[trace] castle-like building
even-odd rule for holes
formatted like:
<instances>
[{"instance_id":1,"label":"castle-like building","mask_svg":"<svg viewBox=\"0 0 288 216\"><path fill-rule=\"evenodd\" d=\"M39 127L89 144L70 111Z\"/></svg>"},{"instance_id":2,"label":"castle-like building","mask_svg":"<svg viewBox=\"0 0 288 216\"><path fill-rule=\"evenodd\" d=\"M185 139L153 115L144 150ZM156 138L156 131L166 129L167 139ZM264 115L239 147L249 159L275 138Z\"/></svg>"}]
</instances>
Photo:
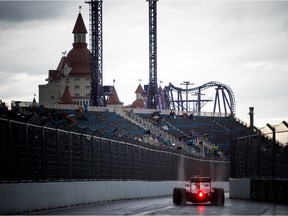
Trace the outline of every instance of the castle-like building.
<instances>
[{"instance_id":1,"label":"castle-like building","mask_svg":"<svg viewBox=\"0 0 288 216\"><path fill-rule=\"evenodd\" d=\"M49 70L47 80L46 78L47 84L39 85L39 103L43 104L47 103L52 104L76 104L80 106L89 105L92 79L91 66L90 62L91 58L91 53L87 46L86 38L87 30L82 17L81 12L79 12L73 31L74 39L73 48L69 51L67 55L64 52L56 70ZM136 96L136 100L128 107L135 108L145 108L145 93L140 83L135 92ZM114 86L110 86L110 92L107 99L107 105L124 105L119 99L116 90Z\"/></svg>"},{"instance_id":2,"label":"castle-like building","mask_svg":"<svg viewBox=\"0 0 288 216\"><path fill-rule=\"evenodd\" d=\"M81 13L79 12L74 28L72 32L74 35L74 39L73 48L69 51L67 55L64 52L56 70L49 70L48 77L46 80L48 83L44 85L39 85L39 103L56 103L85 105L89 105L91 86L91 81L92 75L90 67L90 57L91 53L87 47L86 39L87 31Z\"/></svg>"}]
</instances>

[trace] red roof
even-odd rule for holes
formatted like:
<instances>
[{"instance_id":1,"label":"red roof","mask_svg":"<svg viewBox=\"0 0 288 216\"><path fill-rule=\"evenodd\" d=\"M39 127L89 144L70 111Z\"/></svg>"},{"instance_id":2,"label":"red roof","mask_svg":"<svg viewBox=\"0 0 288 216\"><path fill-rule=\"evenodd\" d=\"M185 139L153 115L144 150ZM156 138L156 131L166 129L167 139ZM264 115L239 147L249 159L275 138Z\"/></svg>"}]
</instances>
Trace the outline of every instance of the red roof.
<instances>
[{"instance_id":1,"label":"red roof","mask_svg":"<svg viewBox=\"0 0 288 216\"><path fill-rule=\"evenodd\" d=\"M133 104L128 107L132 108L144 108L145 107L145 103L144 99L137 99L132 103Z\"/></svg>"},{"instance_id":2,"label":"red roof","mask_svg":"<svg viewBox=\"0 0 288 216\"><path fill-rule=\"evenodd\" d=\"M114 86L113 85L113 90L111 96L110 94L108 101L107 99L107 104L110 105L121 105L124 103L120 102L120 101Z\"/></svg>"},{"instance_id":3,"label":"red roof","mask_svg":"<svg viewBox=\"0 0 288 216\"><path fill-rule=\"evenodd\" d=\"M53 80L58 80L60 78L60 74L59 70L49 70L49 72L48 77L49 75L48 79L52 81Z\"/></svg>"},{"instance_id":4,"label":"red roof","mask_svg":"<svg viewBox=\"0 0 288 216\"><path fill-rule=\"evenodd\" d=\"M82 17L81 13L79 13L77 19L72 33L87 33L87 31Z\"/></svg>"},{"instance_id":5,"label":"red roof","mask_svg":"<svg viewBox=\"0 0 288 216\"><path fill-rule=\"evenodd\" d=\"M118 97L117 93L113 93L115 94L112 94L109 98L107 102L108 105L121 105L124 103L120 102L120 101Z\"/></svg>"},{"instance_id":6,"label":"red roof","mask_svg":"<svg viewBox=\"0 0 288 216\"><path fill-rule=\"evenodd\" d=\"M141 85L142 84L139 84L135 92L136 93L141 93L141 95L144 91Z\"/></svg>"},{"instance_id":7,"label":"red roof","mask_svg":"<svg viewBox=\"0 0 288 216\"><path fill-rule=\"evenodd\" d=\"M69 90L69 86L66 86L64 92L62 96L61 101L60 103L63 104L75 104L75 103L72 98L71 95L70 91Z\"/></svg>"},{"instance_id":8,"label":"red roof","mask_svg":"<svg viewBox=\"0 0 288 216\"><path fill-rule=\"evenodd\" d=\"M72 68L71 75L74 74L87 74L91 75L90 66L90 60L91 52L87 48L87 44L81 43L74 43L73 45L73 49L69 51L69 52L66 59L68 66Z\"/></svg>"},{"instance_id":9,"label":"red roof","mask_svg":"<svg viewBox=\"0 0 288 216\"><path fill-rule=\"evenodd\" d=\"M58 65L57 70L59 70L59 71L64 68L66 61L66 56L62 56L62 57Z\"/></svg>"}]
</instances>

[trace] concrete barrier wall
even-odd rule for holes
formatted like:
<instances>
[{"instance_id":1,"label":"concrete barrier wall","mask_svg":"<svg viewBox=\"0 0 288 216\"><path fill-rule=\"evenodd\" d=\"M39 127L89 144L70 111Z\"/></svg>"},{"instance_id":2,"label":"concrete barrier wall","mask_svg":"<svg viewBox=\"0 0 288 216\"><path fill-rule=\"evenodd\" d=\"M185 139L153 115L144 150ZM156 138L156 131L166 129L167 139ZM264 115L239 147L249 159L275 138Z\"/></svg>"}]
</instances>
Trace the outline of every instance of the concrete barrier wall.
<instances>
[{"instance_id":1,"label":"concrete barrier wall","mask_svg":"<svg viewBox=\"0 0 288 216\"><path fill-rule=\"evenodd\" d=\"M249 199L253 200L260 201L283 203L288 203L288 180L286 179L229 179L230 194L230 198L241 199Z\"/></svg>"},{"instance_id":2,"label":"concrete barrier wall","mask_svg":"<svg viewBox=\"0 0 288 216\"><path fill-rule=\"evenodd\" d=\"M0 214L14 214L18 213L49 209L94 203L108 201L127 199L151 197L171 195L174 187L183 187L184 183L182 182L173 182L169 181L159 182L133 181L100 181L98 182L91 181L87 182L68 182L34 183L0 184Z\"/></svg>"},{"instance_id":3,"label":"concrete barrier wall","mask_svg":"<svg viewBox=\"0 0 288 216\"><path fill-rule=\"evenodd\" d=\"M225 189L224 190L224 192L229 192L230 190L229 186L229 182L223 182L225 181L221 182L211 182L212 187L221 188Z\"/></svg>"},{"instance_id":4,"label":"concrete barrier wall","mask_svg":"<svg viewBox=\"0 0 288 216\"><path fill-rule=\"evenodd\" d=\"M0 214L13 214L29 212L64 207L109 201L125 199L131 199L152 197L172 195L173 189L175 187L185 187L185 182L166 181L160 182L134 181L88 181L86 182L58 182L36 183L26 183L4 184L0 184ZM222 185L226 192L228 189L228 182L211 183L214 187Z\"/></svg>"},{"instance_id":5,"label":"concrete barrier wall","mask_svg":"<svg viewBox=\"0 0 288 216\"><path fill-rule=\"evenodd\" d=\"M231 179L233 178L229 179L229 187L230 189L229 194L230 198L241 199L250 199L250 179L244 179L246 178L240 179Z\"/></svg>"}]
</instances>

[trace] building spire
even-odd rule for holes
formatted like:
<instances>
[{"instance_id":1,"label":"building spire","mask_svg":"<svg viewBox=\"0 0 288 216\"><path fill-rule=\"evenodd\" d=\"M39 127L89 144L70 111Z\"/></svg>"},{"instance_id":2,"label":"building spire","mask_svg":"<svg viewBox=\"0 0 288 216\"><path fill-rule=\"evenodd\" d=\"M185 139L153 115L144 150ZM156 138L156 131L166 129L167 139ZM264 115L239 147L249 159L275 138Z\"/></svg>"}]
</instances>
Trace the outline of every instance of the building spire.
<instances>
[{"instance_id":1,"label":"building spire","mask_svg":"<svg viewBox=\"0 0 288 216\"><path fill-rule=\"evenodd\" d=\"M79 12L74 28L72 32L72 33L76 34L74 33L80 33L87 34L87 30L85 26L81 12L79 10Z\"/></svg>"},{"instance_id":2,"label":"building spire","mask_svg":"<svg viewBox=\"0 0 288 216\"><path fill-rule=\"evenodd\" d=\"M80 9L81 11L81 6L79 6L79 12L74 28L72 32L74 35L74 43L86 43L86 38L87 30L84 23L82 15Z\"/></svg>"}]
</instances>

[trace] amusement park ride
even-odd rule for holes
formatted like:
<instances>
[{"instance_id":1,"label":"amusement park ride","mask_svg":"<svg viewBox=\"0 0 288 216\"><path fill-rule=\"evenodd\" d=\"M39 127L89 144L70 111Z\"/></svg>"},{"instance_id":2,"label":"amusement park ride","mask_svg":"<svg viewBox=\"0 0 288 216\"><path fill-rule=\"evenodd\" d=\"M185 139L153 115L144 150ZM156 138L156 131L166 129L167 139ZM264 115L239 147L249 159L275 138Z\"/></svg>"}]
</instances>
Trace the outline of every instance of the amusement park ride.
<instances>
[{"instance_id":1,"label":"amusement park ride","mask_svg":"<svg viewBox=\"0 0 288 216\"><path fill-rule=\"evenodd\" d=\"M234 115L236 110L235 99L234 95L230 87L219 82L213 81L209 82L198 87L188 88L190 83L187 80L182 83L187 86L185 89L175 86L171 83L162 89L157 87L157 0L147 0L149 7L149 82L147 86L146 108L153 109L167 109L190 112L200 112L204 105L213 100L207 99L200 98L204 91L215 87L215 93L213 113L217 112ZM97 106L106 106L106 101L105 96L109 95L108 87L103 86L103 65L102 22L102 4L103 0L91 0L87 2L90 6L90 43L92 55L91 54L92 87L90 99L90 105Z\"/></svg>"},{"instance_id":2,"label":"amusement park ride","mask_svg":"<svg viewBox=\"0 0 288 216\"><path fill-rule=\"evenodd\" d=\"M201 112L201 108L208 103L212 101L211 99L202 99L201 97L203 92L211 88L215 88L215 93L214 102L213 113L219 112L220 113L231 114L235 114L236 109L235 98L233 93L230 87L224 84L215 81L211 81L198 87L190 88L183 89L175 86L171 83L167 86L164 87L163 91L165 99L169 109L181 111ZM192 96L190 100L188 97L188 95L195 96L195 100ZM186 99L183 99L183 95L187 94L186 95Z\"/></svg>"}]
</instances>

